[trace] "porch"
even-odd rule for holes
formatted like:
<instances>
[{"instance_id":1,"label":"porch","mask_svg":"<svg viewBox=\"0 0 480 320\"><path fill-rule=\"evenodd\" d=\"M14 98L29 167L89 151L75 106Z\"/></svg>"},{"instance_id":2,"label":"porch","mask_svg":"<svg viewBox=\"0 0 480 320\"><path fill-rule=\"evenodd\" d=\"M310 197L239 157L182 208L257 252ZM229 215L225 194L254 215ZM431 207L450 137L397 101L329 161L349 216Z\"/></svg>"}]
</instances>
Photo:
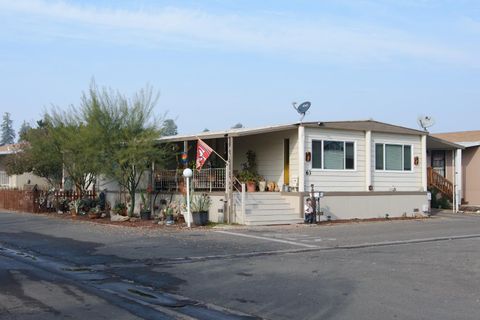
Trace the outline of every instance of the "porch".
<instances>
[{"instance_id":1,"label":"porch","mask_svg":"<svg viewBox=\"0 0 480 320\"><path fill-rule=\"evenodd\" d=\"M223 194L222 198L214 201L222 201L223 208L214 208L224 213L222 222L245 224L280 224L297 223L302 221L298 205L292 206L289 200L282 195L280 191L298 191L299 174L297 166L298 162L297 130L296 126L283 126L274 129L270 127L265 131L261 130L256 131L241 129L235 129L225 133L206 133L195 136L177 136L164 139L171 145L175 153L175 159L169 164L165 170L156 170L154 174L154 185L157 192L175 193L179 195L185 191L185 183L182 174L184 168L188 167L193 168L196 156L198 137L214 150L200 171L194 170L191 180L191 187L194 192L206 192L217 198ZM246 192L245 181L240 181L241 174L244 169L244 164L248 162L247 156L249 152L255 154L256 170L257 178L265 182L269 187L265 191L257 186L255 192Z\"/></svg>"},{"instance_id":2,"label":"porch","mask_svg":"<svg viewBox=\"0 0 480 320\"><path fill-rule=\"evenodd\" d=\"M465 148L460 145L444 140L430 136L427 136L427 183L429 190L434 190L442 197L446 198L451 203L453 211L457 212L463 200L462 199L462 151Z\"/></svg>"}]
</instances>

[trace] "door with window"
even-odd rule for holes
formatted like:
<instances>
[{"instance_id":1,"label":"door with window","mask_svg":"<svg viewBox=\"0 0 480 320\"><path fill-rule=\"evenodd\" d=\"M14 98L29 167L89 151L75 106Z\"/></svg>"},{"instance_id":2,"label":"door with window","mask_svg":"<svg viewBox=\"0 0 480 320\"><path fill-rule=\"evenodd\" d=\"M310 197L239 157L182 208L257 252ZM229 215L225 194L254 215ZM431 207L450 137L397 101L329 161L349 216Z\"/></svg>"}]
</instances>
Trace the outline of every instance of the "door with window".
<instances>
[{"instance_id":1,"label":"door with window","mask_svg":"<svg viewBox=\"0 0 480 320\"><path fill-rule=\"evenodd\" d=\"M445 163L446 165L445 158L445 151L443 150L433 150L431 156L431 166L433 170L442 176L445 177L446 172Z\"/></svg>"}]
</instances>

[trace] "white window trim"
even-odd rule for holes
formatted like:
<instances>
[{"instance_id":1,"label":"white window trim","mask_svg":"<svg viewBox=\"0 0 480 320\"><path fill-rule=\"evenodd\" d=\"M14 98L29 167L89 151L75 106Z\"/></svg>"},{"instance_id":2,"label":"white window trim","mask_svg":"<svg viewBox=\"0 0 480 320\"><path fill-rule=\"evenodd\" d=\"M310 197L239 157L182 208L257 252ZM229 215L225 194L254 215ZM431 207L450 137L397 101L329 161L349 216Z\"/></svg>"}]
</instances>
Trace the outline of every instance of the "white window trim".
<instances>
[{"instance_id":1,"label":"white window trim","mask_svg":"<svg viewBox=\"0 0 480 320\"><path fill-rule=\"evenodd\" d=\"M311 162L312 163L311 167L311 171L320 172L322 171L327 172L357 172L357 145L356 141L336 139L327 138L323 139L315 139L315 138L310 141L312 157ZM353 143L354 149L354 168L352 169L324 169L324 162L325 158L324 153L324 141L340 142L344 142L344 157L343 155L344 162L344 168L346 167L346 150L345 143ZM322 168L313 168L313 142L321 142L322 159L321 164Z\"/></svg>"},{"instance_id":2,"label":"white window trim","mask_svg":"<svg viewBox=\"0 0 480 320\"><path fill-rule=\"evenodd\" d=\"M374 161L373 165L375 172L396 173L413 173L414 171L414 146L411 144L394 143L386 142L374 142L372 147L374 152L373 151L374 156L373 157ZM386 151L385 145L390 145L401 146L402 148L402 157L401 155L402 163L402 169L400 170L386 170L386 164L385 149ZM378 144L382 144L383 146L383 168L385 169L377 169L376 166L376 145ZM410 146L411 154L411 169L409 170L405 170L404 167L404 147L406 146Z\"/></svg>"}]
</instances>

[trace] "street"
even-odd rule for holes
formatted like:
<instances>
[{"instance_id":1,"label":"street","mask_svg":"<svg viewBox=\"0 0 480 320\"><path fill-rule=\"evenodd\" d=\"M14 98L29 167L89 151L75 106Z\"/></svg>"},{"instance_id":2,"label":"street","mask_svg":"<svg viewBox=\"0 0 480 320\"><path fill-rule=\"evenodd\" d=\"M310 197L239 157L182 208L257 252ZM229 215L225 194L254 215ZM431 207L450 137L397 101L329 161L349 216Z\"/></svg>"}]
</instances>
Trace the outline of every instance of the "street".
<instances>
[{"instance_id":1,"label":"street","mask_svg":"<svg viewBox=\"0 0 480 320\"><path fill-rule=\"evenodd\" d=\"M48 216L22 213L0 213L0 319L102 319L106 318L129 319L412 319L478 319L480 304L480 216L442 213L429 219L311 226L306 225L250 228L240 227L182 230L129 228L53 218Z\"/></svg>"}]
</instances>

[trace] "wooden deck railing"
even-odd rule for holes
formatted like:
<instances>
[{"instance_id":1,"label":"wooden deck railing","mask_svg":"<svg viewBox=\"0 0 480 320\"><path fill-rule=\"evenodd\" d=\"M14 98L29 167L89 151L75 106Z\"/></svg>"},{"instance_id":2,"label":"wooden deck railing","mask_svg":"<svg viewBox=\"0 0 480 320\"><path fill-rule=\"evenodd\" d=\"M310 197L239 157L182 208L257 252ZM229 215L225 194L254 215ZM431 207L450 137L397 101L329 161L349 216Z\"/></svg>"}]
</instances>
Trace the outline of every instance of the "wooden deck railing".
<instances>
[{"instance_id":1,"label":"wooden deck railing","mask_svg":"<svg viewBox=\"0 0 480 320\"><path fill-rule=\"evenodd\" d=\"M436 188L438 190L446 196L450 198L452 198L453 197L454 189L453 183L438 173L430 167L428 169L427 167L428 186Z\"/></svg>"}]
</instances>

